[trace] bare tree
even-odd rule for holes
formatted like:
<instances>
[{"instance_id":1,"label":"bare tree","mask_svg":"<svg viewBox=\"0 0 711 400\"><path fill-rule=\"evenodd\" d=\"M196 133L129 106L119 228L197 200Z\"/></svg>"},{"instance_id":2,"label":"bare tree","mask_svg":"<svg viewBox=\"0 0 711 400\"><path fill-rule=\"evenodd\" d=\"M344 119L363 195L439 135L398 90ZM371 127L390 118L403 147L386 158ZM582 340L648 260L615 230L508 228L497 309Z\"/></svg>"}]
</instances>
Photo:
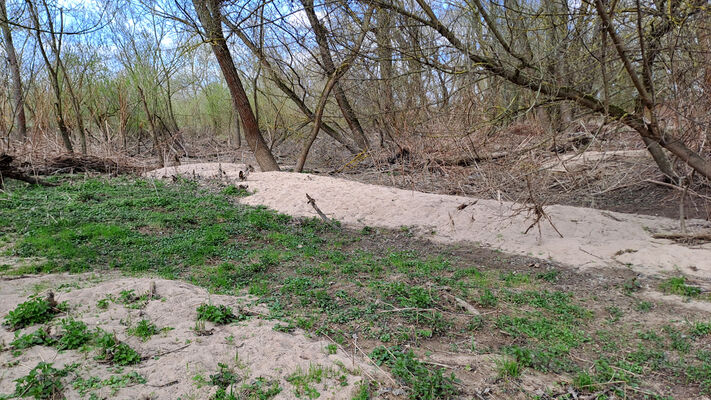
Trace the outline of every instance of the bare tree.
<instances>
[{"instance_id":1,"label":"bare tree","mask_svg":"<svg viewBox=\"0 0 711 400\"><path fill-rule=\"evenodd\" d=\"M259 131L259 127L238 73L224 35L222 27L223 16L220 8L221 0L193 0L193 5L203 30L203 34L207 43L209 43L217 60L231 94L234 106L240 117L244 128L246 141L254 153L260 168L264 171L279 171L279 166Z\"/></svg>"},{"instance_id":2,"label":"bare tree","mask_svg":"<svg viewBox=\"0 0 711 400\"><path fill-rule=\"evenodd\" d=\"M24 99L20 69L20 65L16 53L9 24L6 4L6 0L0 0L0 28L2 31L5 48L10 70L12 81L13 110L15 125L19 139L24 140L27 134L25 110L24 109Z\"/></svg>"}]
</instances>

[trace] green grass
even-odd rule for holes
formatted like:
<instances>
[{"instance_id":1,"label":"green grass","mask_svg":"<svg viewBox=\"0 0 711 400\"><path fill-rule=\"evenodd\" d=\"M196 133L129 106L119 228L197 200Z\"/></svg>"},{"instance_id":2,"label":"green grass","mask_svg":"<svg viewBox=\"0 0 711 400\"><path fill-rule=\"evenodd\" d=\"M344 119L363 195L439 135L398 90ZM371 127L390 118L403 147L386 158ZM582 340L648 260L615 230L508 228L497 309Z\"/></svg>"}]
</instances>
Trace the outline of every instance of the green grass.
<instances>
[{"instance_id":1,"label":"green grass","mask_svg":"<svg viewBox=\"0 0 711 400\"><path fill-rule=\"evenodd\" d=\"M386 365L390 367L392 374L403 382L406 386L410 388L409 399L429 399L451 398L455 396L458 391L454 385L457 381L454 375L449 376L445 376L442 369L438 368L430 368L420 361L416 359L412 350L404 351L397 347L391 347L379 346L373 350L370 356L378 365Z\"/></svg>"},{"instance_id":2,"label":"green grass","mask_svg":"<svg viewBox=\"0 0 711 400\"><path fill-rule=\"evenodd\" d=\"M686 277L680 276L676 277L669 278L664 281L660 284L660 288L664 293L673 294L689 297L698 297L701 293L701 288L694 286L686 284Z\"/></svg>"}]
</instances>

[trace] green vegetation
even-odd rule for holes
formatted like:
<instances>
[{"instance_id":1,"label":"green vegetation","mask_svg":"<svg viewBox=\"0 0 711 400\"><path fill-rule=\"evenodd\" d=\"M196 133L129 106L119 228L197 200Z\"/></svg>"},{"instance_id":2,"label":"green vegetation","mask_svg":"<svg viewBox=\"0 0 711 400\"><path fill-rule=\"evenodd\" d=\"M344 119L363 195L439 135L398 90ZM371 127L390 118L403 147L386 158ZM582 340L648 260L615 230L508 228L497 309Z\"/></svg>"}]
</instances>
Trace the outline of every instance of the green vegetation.
<instances>
[{"instance_id":1,"label":"green vegetation","mask_svg":"<svg viewBox=\"0 0 711 400\"><path fill-rule=\"evenodd\" d=\"M81 321L77 321L71 318L62 320L61 325L63 332L57 341L56 345L59 350L68 350L77 349L87 343L92 339L93 335L88 329L87 325Z\"/></svg>"},{"instance_id":2,"label":"green vegetation","mask_svg":"<svg viewBox=\"0 0 711 400\"><path fill-rule=\"evenodd\" d=\"M688 285L686 282L686 277L681 276L669 278L660 284L660 289L665 293L674 294L689 297L698 297L701 293L701 288L694 286Z\"/></svg>"},{"instance_id":3,"label":"green vegetation","mask_svg":"<svg viewBox=\"0 0 711 400\"><path fill-rule=\"evenodd\" d=\"M138 337L143 341L147 341L152 336L159 332L157 326L148 320L143 319L134 327L129 329L128 332L131 335Z\"/></svg>"},{"instance_id":4,"label":"green vegetation","mask_svg":"<svg viewBox=\"0 0 711 400\"><path fill-rule=\"evenodd\" d=\"M418 242L401 234L366 228L357 232L332 227L314 219L298 220L260 208L233 204L233 195L223 193L224 188L202 187L184 179L172 184L123 179L57 180L61 186L50 188L15 185L2 197L0 235L15 238L9 253L21 257L43 257L18 269L8 269L7 274L120 270L133 275L144 272L185 280L221 294L249 293L260 297L254 302L266 308L276 330L293 334L297 328L335 342L322 351L332 355L340 346L351 352L354 339L382 366L392 372L412 398L444 399L456 396L460 389L449 372L425 361L427 349L441 349L463 355L490 354L501 360L492 370L492 378L514 385L533 371L553 375L587 396L603 390L620 398L637 390L656 393L651 381L693 392L711 393L711 354L707 344L711 329L709 321L679 321L669 317L667 308L642 300L638 292L646 290L636 279L618 279L612 287L619 288L600 296L603 287L588 281L581 285L574 274L550 267L531 269L530 260L487 251L465 252ZM53 307L36 295L5 316L4 324L13 330L44 323L34 331L16 335L9 347L14 353L38 344L67 350L94 348L98 358L119 366L139 363L142 357L110 333L90 330L78 320L54 318L65 306ZM283 389L261 378L245 384L229 367L221 368L219 373L202 383L218 385L220 398L269 398ZM343 372L316 366L289 376L291 389L304 398L316 396L326 378L342 383ZM205 321L223 325L246 319L246 315L225 305L201 304L197 309L196 334L205 333ZM131 289L101 298L96 307L106 310L112 302L128 308L144 308L152 299ZM689 297L701 298L702 290L681 277L664 280L659 289ZM160 329L148 320L137 320L126 332L146 341ZM357 388L359 398L366 398L379 389L375 382ZM456 298L481 311L480 316L467 313ZM87 378L79 384L91 388L108 384ZM656 324L640 320L669 321Z\"/></svg>"},{"instance_id":5,"label":"green vegetation","mask_svg":"<svg viewBox=\"0 0 711 400\"><path fill-rule=\"evenodd\" d=\"M98 336L96 343L99 348L99 353L97 359L111 362L116 365L123 366L136 364L141 361L140 355L126 344L118 340L114 334L109 333L98 330L96 333Z\"/></svg>"},{"instance_id":6,"label":"green vegetation","mask_svg":"<svg viewBox=\"0 0 711 400\"><path fill-rule=\"evenodd\" d=\"M16 387L14 396L22 398L27 397L32 397L36 399L51 399L49 400L64 398L63 394L64 386L60 379L66 376L74 366L68 366L62 369L58 369L54 368L52 363L40 362L27 375L16 380Z\"/></svg>"},{"instance_id":7,"label":"green vegetation","mask_svg":"<svg viewBox=\"0 0 711 400\"><path fill-rule=\"evenodd\" d=\"M66 311L66 304L55 305L50 300L36 296L32 296L29 300L19 305L8 313L4 318L3 325L7 327L11 330L17 330L31 325L44 323L49 321L54 318L56 314Z\"/></svg>"},{"instance_id":8,"label":"green vegetation","mask_svg":"<svg viewBox=\"0 0 711 400\"><path fill-rule=\"evenodd\" d=\"M46 329L42 327L32 333L19 336L16 334L15 338L10 344L13 348L19 350L29 348L38 345L47 346L51 346L55 344L56 340L50 337Z\"/></svg>"},{"instance_id":9,"label":"green vegetation","mask_svg":"<svg viewBox=\"0 0 711 400\"><path fill-rule=\"evenodd\" d=\"M401 380L410 390L409 395L410 399L430 399L449 398L454 396L458 392L454 385L456 379L453 373L450 377L445 377L441 368L430 369L423 363L416 359L412 350L403 351L398 347L389 347L379 346L374 349L370 356L379 365L386 365L390 367L393 375Z\"/></svg>"},{"instance_id":10,"label":"green vegetation","mask_svg":"<svg viewBox=\"0 0 711 400\"><path fill-rule=\"evenodd\" d=\"M102 380L100 377L92 376L87 378L77 377L72 383L72 387L79 392L80 396L84 396L91 391L97 390L103 387L110 387L112 395L115 395L119 389L139 384L144 384L147 380L137 372L133 371L122 375L113 375L108 378Z\"/></svg>"},{"instance_id":11,"label":"green vegetation","mask_svg":"<svg viewBox=\"0 0 711 400\"><path fill-rule=\"evenodd\" d=\"M221 305L218 306L206 304L202 304L197 308L198 320L210 321L219 325L226 324L243 319L245 317L235 315L229 306Z\"/></svg>"}]
</instances>

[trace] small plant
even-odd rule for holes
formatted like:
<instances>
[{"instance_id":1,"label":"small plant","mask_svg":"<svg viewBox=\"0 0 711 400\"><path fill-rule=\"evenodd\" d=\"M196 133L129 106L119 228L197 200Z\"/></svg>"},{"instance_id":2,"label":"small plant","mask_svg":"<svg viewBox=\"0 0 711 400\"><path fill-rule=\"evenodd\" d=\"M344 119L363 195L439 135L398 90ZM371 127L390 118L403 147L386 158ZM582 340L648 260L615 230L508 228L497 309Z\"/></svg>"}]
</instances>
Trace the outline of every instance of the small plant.
<instances>
[{"instance_id":1,"label":"small plant","mask_svg":"<svg viewBox=\"0 0 711 400\"><path fill-rule=\"evenodd\" d=\"M387 348L383 346L378 346L371 353L370 358L378 365L386 365L390 367L393 375L403 381L407 386L411 388L410 399L429 399L450 398L456 395L458 391L454 385L456 379L453 374L449 377L445 377L442 372L443 370L438 368L433 370L428 369L425 364L415 359L412 349L404 353L398 346Z\"/></svg>"},{"instance_id":2,"label":"small plant","mask_svg":"<svg viewBox=\"0 0 711 400\"><path fill-rule=\"evenodd\" d=\"M218 363L219 370L217 374L210 375L210 383L215 386L219 386L216 394L211 398L214 400L236 400L237 398L233 393L232 386L239 381L239 378L226 364ZM230 394L227 393L228 386L230 389Z\"/></svg>"},{"instance_id":3,"label":"small plant","mask_svg":"<svg viewBox=\"0 0 711 400\"><path fill-rule=\"evenodd\" d=\"M499 378L518 378L521 374L521 367L516 360L503 359L496 362L496 369L499 374Z\"/></svg>"},{"instance_id":4,"label":"small plant","mask_svg":"<svg viewBox=\"0 0 711 400\"><path fill-rule=\"evenodd\" d=\"M111 361L113 364L121 366L131 365L139 363L141 359L140 355L134 350L126 344L118 340L114 335L100 330L96 333L100 335L97 340L97 344L100 348L100 352L97 358L101 360Z\"/></svg>"},{"instance_id":5,"label":"small plant","mask_svg":"<svg viewBox=\"0 0 711 400\"><path fill-rule=\"evenodd\" d=\"M61 337L57 340L57 348L60 350L67 350L76 349L87 343L91 340L92 335L87 326L84 322L75 320L71 318L62 319L61 326L64 332Z\"/></svg>"},{"instance_id":6,"label":"small plant","mask_svg":"<svg viewBox=\"0 0 711 400\"><path fill-rule=\"evenodd\" d=\"M498 303L498 299L494 293L490 290L486 288L477 301L477 303L484 307L488 307L490 308L495 307Z\"/></svg>"},{"instance_id":7,"label":"small plant","mask_svg":"<svg viewBox=\"0 0 711 400\"><path fill-rule=\"evenodd\" d=\"M19 305L5 316L3 323L10 330L17 330L31 325L44 323L50 321L58 313L66 311L67 307L66 303L56 304L52 292L45 298L41 298L37 296L33 296L27 301Z\"/></svg>"},{"instance_id":8,"label":"small plant","mask_svg":"<svg viewBox=\"0 0 711 400\"><path fill-rule=\"evenodd\" d=\"M220 325L240 320L240 318L234 314L230 307L223 305L218 306L206 304L202 304L197 308L198 320L205 320Z\"/></svg>"},{"instance_id":9,"label":"small plant","mask_svg":"<svg viewBox=\"0 0 711 400\"><path fill-rule=\"evenodd\" d=\"M152 336L158 333L160 331L155 324L146 319L143 319L134 327L128 330L129 334L140 338L144 342L148 340Z\"/></svg>"},{"instance_id":10,"label":"small plant","mask_svg":"<svg viewBox=\"0 0 711 400\"><path fill-rule=\"evenodd\" d=\"M321 383L324 377L324 369L320 366L309 365L309 371L305 372L299 370L285 379L294 386L294 394L300 398L304 396L310 399L314 399L320 397L320 394L313 385L314 383L319 384Z\"/></svg>"},{"instance_id":11,"label":"small plant","mask_svg":"<svg viewBox=\"0 0 711 400\"><path fill-rule=\"evenodd\" d=\"M641 301L636 304L636 310L640 312L646 312L650 311L653 307L653 303L652 303L648 301Z\"/></svg>"},{"instance_id":12,"label":"small plant","mask_svg":"<svg viewBox=\"0 0 711 400\"><path fill-rule=\"evenodd\" d=\"M64 387L60 379L67 375L69 371L67 368L59 370L53 367L53 363L40 362L25 376L16 380L15 396L20 398L29 397L33 397L36 399L49 399L51 400L64 398L63 393Z\"/></svg>"},{"instance_id":13,"label":"small plant","mask_svg":"<svg viewBox=\"0 0 711 400\"><path fill-rule=\"evenodd\" d=\"M106 297L97 301L97 308L104 310L108 309L109 304L115 300L112 295L107 295Z\"/></svg>"},{"instance_id":14,"label":"small plant","mask_svg":"<svg viewBox=\"0 0 711 400\"><path fill-rule=\"evenodd\" d=\"M129 290L122 290L119 295L118 301L124 304L127 308L138 309L142 308L148 303L148 294L138 295L135 294L135 290L131 289Z\"/></svg>"},{"instance_id":15,"label":"small plant","mask_svg":"<svg viewBox=\"0 0 711 400\"><path fill-rule=\"evenodd\" d=\"M15 333L15 339L9 344L15 349L20 350L29 348L33 346L50 346L54 345L55 341L47 332L47 329L43 328L40 328L35 331L18 337Z\"/></svg>"},{"instance_id":16,"label":"small plant","mask_svg":"<svg viewBox=\"0 0 711 400\"><path fill-rule=\"evenodd\" d=\"M611 306L606 308L606 311L611 315L608 317L608 321L612 323L619 321L622 316L623 316L623 312L619 307L615 306Z\"/></svg>"},{"instance_id":17,"label":"small plant","mask_svg":"<svg viewBox=\"0 0 711 400\"><path fill-rule=\"evenodd\" d=\"M711 322L695 322L692 327L690 332L692 336L699 337L708 336L706 335L711 335Z\"/></svg>"},{"instance_id":18,"label":"small plant","mask_svg":"<svg viewBox=\"0 0 711 400\"><path fill-rule=\"evenodd\" d=\"M268 400L281 393L282 389L279 385L279 382L273 381L268 381L262 377L258 377L250 384L243 385L240 392L241 396L240 398L259 400Z\"/></svg>"},{"instance_id":19,"label":"small plant","mask_svg":"<svg viewBox=\"0 0 711 400\"><path fill-rule=\"evenodd\" d=\"M330 344L326 346L326 350L329 355L332 355L337 353L337 350L338 348L336 344Z\"/></svg>"},{"instance_id":20,"label":"small plant","mask_svg":"<svg viewBox=\"0 0 711 400\"><path fill-rule=\"evenodd\" d=\"M246 197L250 195L252 194L247 190L247 189L246 185L241 185L237 186L233 185L229 185L222 190L222 193L227 195L239 197Z\"/></svg>"},{"instance_id":21,"label":"small plant","mask_svg":"<svg viewBox=\"0 0 711 400\"><path fill-rule=\"evenodd\" d=\"M674 294L689 297L698 297L701 293L701 288L693 286L686 284L686 278L682 276L677 277L673 277L666 280L660 284L660 289L665 293L670 294Z\"/></svg>"}]
</instances>

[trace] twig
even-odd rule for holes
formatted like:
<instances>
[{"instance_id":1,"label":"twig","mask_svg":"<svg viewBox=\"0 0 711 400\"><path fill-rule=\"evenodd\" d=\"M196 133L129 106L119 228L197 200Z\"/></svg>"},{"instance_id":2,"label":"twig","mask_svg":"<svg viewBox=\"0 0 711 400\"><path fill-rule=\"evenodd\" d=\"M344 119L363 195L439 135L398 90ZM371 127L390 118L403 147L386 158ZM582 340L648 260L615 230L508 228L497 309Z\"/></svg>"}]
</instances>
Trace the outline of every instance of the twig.
<instances>
[{"instance_id":1,"label":"twig","mask_svg":"<svg viewBox=\"0 0 711 400\"><path fill-rule=\"evenodd\" d=\"M307 193L306 192L307 201L308 199L307 203L311 205L322 220L329 224L333 226L335 226L335 225L332 220L325 215L316 204L315 199L314 199Z\"/></svg>"},{"instance_id":2,"label":"twig","mask_svg":"<svg viewBox=\"0 0 711 400\"><path fill-rule=\"evenodd\" d=\"M148 356L143 356L141 360L145 360L156 357L160 357L168 354L180 351L190 346L190 344L187 344L180 347L152 355Z\"/></svg>"}]
</instances>

